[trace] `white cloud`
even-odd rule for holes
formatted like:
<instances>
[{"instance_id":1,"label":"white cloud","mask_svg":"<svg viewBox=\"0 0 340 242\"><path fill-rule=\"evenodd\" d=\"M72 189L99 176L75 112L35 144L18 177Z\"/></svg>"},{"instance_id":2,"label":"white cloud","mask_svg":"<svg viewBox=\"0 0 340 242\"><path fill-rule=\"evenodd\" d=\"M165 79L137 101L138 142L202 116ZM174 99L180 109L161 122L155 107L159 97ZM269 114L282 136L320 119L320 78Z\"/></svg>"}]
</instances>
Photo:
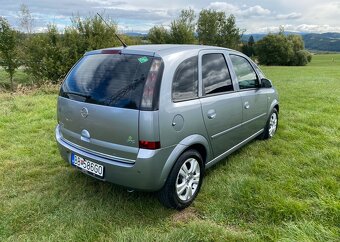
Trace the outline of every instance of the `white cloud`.
<instances>
[{"instance_id":1,"label":"white cloud","mask_svg":"<svg viewBox=\"0 0 340 242\"><path fill-rule=\"evenodd\" d=\"M209 4L208 8L214 9L216 10L223 11L227 13L235 13L239 11L241 9L235 5L230 4L225 2L213 2Z\"/></svg>"},{"instance_id":2,"label":"white cloud","mask_svg":"<svg viewBox=\"0 0 340 242\"><path fill-rule=\"evenodd\" d=\"M297 25L287 24L285 25L281 25L284 29L285 31L292 32L314 33L336 32L340 32L340 27L327 25L311 25L305 24ZM280 28L280 26L268 26L266 27L258 28L258 33L275 33L279 32Z\"/></svg>"},{"instance_id":3,"label":"white cloud","mask_svg":"<svg viewBox=\"0 0 340 242\"><path fill-rule=\"evenodd\" d=\"M293 19L298 19L302 17L302 14L301 13L291 12L293 13L285 14L278 14L276 17L276 18L281 20L286 19L286 20Z\"/></svg>"},{"instance_id":4,"label":"white cloud","mask_svg":"<svg viewBox=\"0 0 340 242\"><path fill-rule=\"evenodd\" d=\"M246 9L240 11L243 16L249 15L254 16L263 16L268 15L272 12L268 9L266 9L258 5L255 6L251 7L250 7Z\"/></svg>"},{"instance_id":5,"label":"white cloud","mask_svg":"<svg viewBox=\"0 0 340 242\"><path fill-rule=\"evenodd\" d=\"M313 25L303 24L295 27L296 31L301 32L308 32L312 33L312 32L316 33L333 32L340 32L340 27L338 26L332 26L327 24L325 25Z\"/></svg>"},{"instance_id":6,"label":"white cloud","mask_svg":"<svg viewBox=\"0 0 340 242\"><path fill-rule=\"evenodd\" d=\"M90 3L94 3L102 5L122 5L126 4L126 2L120 1L103 0L86 0L86 2Z\"/></svg>"},{"instance_id":7,"label":"white cloud","mask_svg":"<svg viewBox=\"0 0 340 242\"><path fill-rule=\"evenodd\" d=\"M48 28L46 27L48 26L42 26L40 27L35 27L34 30L35 33L41 33L46 32Z\"/></svg>"},{"instance_id":8,"label":"white cloud","mask_svg":"<svg viewBox=\"0 0 340 242\"><path fill-rule=\"evenodd\" d=\"M209 4L207 8L216 9L214 10L222 11L226 12L228 14L232 14L236 16L246 17L259 16L266 16L272 13L271 12L271 11L259 5L252 6L250 7L246 5L239 6L231 4L224 2L213 2Z\"/></svg>"},{"instance_id":9,"label":"white cloud","mask_svg":"<svg viewBox=\"0 0 340 242\"><path fill-rule=\"evenodd\" d=\"M286 31L321 32L333 31L340 32L339 20L340 6L340 0L277 0L273 1L265 0L199 0L193 1L173 0L169 1L149 0L81 0L74 1L66 0L30 0L16 1L0 0L0 15L5 16L14 27L18 28L18 13L21 2L24 2L30 9L35 20L35 26L38 30L42 30L49 23L68 25L72 24L69 18L73 15L78 15L82 17L95 15L96 12L103 13L104 16L115 20L123 31L130 30L147 32L149 28L156 24L169 25L171 21L177 17L181 9L185 9L189 7L193 8L197 14L203 8L209 8L224 12L228 15L233 13L236 17L236 23L239 28L247 30L247 33L277 31L280 25L286 26Z\"/></svg>"},{"instance_id":10,"label":"white cloud","mask_svg":"<svg viewBox=\"0 0 340 242\"><path fill-rule=\"evenodd\" d=\"M336 1L338 2L328 2L317 4L312 6L306 10L307 14L306 14L308 19L311 20L308 22L312 22L317 23L339 25L340 2L340 1Z\"/></svg>"}]
</instances>

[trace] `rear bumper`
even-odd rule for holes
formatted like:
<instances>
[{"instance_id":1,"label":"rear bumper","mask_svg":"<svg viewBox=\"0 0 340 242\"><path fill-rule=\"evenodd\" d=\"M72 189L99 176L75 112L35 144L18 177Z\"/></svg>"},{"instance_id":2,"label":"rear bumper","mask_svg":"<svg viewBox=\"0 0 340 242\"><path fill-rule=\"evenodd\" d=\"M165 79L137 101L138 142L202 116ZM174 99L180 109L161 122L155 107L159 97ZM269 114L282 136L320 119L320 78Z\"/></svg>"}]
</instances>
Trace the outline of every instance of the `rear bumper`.
<instances>
[{"instance_id":1,"label":"rear bumper","mask_svg":"<svg viewBox=\"0 0 340 242\"><path fill-rule=\"evenodd\" d=\"M78 147L72 146L72 144L63 139L59 131L59 125L56 128L56 138L61 156L67 162L71 165L71 154L74 153L86 159L102 165L104 166L104 177L100 180L106 181L132 189L150 191L156 191L162 188L166 180L168 173L164 172L166 163L170 155L175 147L170 147L154 150L139 149L137 158L134 164L117 161L109 159L93 154ZM91 175L84 171L85 174Z\"/></svg>"}]
</instances>

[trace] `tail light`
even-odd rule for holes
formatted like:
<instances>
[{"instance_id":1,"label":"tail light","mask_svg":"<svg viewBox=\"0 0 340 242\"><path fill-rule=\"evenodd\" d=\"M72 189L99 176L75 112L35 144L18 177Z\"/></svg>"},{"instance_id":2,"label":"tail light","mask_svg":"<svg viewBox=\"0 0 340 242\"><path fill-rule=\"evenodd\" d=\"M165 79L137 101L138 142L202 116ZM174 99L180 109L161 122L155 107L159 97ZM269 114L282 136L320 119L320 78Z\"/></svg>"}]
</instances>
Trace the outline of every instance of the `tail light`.
<instances>
[{"instance_id":1,"label":"tail light","mask_svg":"<svg viewBox=\"0 0 340 242\"><path fill-rule=\"evenodd\" d=\"M154 58L152 63L146 80L144 86L142 98L141 103L141 110L148 111L158 110L158 102L159 96L160 82L162 77L163 69L163 63L161 59L159 58ZM139 148L146 149L154 150L159 149L161 145L159 141L152 141L140 140L139 143Z\"/></svg>"},{"instance_id":2,"label":"tail light","mask_svg":"<svg viewBox=\"0 0 340 242\"><path fill-rule=\"evenodd\" d=\"M160 142L158 141L139 141L139 148L145 149L149 149L153 150L161 148L160 147Z\"/></svg>"},{"instance_id":3,"label":"tail light","mask_svg":"<svg viewBox=\"0 0 340 242\"><path fill-rule=\"evenodd\" d=\"M162 63L161 59L155 58L154 58L146 81L144 87L141 103L141 109L144 110L154 110L156 105L155 104L156 100L158 100L159 85L159 81L162 68Z\"/></svg>"}]
</instances>

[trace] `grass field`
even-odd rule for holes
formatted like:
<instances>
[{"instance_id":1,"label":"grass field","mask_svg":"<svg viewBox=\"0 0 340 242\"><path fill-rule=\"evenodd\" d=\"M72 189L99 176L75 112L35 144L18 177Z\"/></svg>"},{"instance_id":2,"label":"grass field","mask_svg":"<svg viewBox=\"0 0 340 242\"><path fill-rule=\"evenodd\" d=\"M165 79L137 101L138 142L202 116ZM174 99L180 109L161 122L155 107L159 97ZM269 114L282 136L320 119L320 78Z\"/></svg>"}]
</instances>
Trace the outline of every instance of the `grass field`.
<instances>
[{"instance_id":1,"label":"grass field","mask_svg":"<svg viewBox=\"0 0 340 242\"><path fill-rule=\"evenodd\" d=\"M280 94L280 120L278 133L272 140L264 141L256 140L230 156L207 172L200 194L191 207L181 212L166 209L159 204L154 194L138 192L128 194L124 188L92 179L69 166L59 156L54 138L54 130L56 123L56 91L44 89L27 94L0 94L0 241L205 241L339 241L340 231L340 55L316 55L308 67L264 67L263 70L276 86Z\"/></svg>"}]
</instances>

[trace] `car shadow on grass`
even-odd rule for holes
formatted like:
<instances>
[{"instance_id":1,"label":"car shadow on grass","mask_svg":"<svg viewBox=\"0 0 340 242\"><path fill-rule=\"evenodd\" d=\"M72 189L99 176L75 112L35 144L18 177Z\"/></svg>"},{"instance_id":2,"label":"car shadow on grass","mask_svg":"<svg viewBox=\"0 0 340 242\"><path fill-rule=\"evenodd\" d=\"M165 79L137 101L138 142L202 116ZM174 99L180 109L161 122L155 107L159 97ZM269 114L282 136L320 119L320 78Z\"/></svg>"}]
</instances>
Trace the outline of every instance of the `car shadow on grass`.
<instances>
[{"instance_id":1,"label":"car shadow on grass","mask_svg":"<svg viewBox=\"0 0 340 242\"><path fill-rule=\"evenodd\" d=\"M63 195L63 200L70 201L69 207L81 207L86 208L87 212L101 214L105 217L110 217L111 221L115 217L120 224L137 225L141 223L152 225L162 223L166 217L170 216L177 211L165 208L158 200L156 192L130 191L124 187L95 179L72 167L68 167L65 172L61 175L63 177L60 182L60 191Z\"/></svg>"}]
</instances>

